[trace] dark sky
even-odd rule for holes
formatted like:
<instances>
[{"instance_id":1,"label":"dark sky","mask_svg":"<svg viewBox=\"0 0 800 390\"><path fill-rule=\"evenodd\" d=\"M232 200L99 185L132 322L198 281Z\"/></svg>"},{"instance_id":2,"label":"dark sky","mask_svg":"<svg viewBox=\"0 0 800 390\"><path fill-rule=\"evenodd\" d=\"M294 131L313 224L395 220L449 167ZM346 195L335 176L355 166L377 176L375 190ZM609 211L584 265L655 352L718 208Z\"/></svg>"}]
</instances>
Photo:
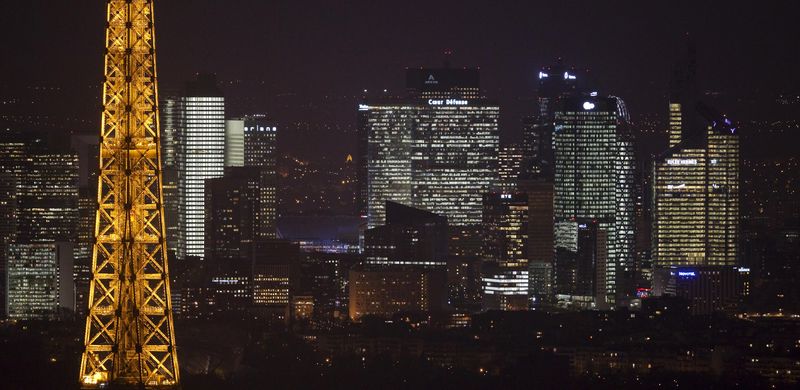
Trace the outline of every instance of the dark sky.
<instances>
[{"instance_id":1,"label":"dark sky","mask_svg":"<svg viewBox=\"0 0 800 390\"><path fill-rule=\"evenodd\" d=\"M697 42L702 87L732 98L756 102L753 117L781 91L800 91L800 28L796 23L800 8L795 1L471 1L348 1L156 0L158 60L161 88L177 88L195 72L214 72L224 81L238 81L239 88L226 89L233 114L261 105L277 118L282 115L268 97L285 93L298 93L301 99L313 100L323 96L357 95L363 88L401 90L405 66L441 65L444 49L453 50L453 65L481 68L482 84L488 96L499 99L506 110L501 126L507 134L513 132L534 91L537 70L559 56L580 68L589 68L601 91L623 97L634 115L664 111L666 84L686 31L692 32ZM0 63L0 96L7 97L34 85L60 86L66 97L58 108L42 107L56 117L65 108L94 120L101 69L105 9L102 1L70 0L29 0L4 3L0 18L3 53ZM338 120L355 122L355 110L337 109ZM250 94L250 105L236 107L245 97L234 95Z\"/></svg>"}]
</instances>

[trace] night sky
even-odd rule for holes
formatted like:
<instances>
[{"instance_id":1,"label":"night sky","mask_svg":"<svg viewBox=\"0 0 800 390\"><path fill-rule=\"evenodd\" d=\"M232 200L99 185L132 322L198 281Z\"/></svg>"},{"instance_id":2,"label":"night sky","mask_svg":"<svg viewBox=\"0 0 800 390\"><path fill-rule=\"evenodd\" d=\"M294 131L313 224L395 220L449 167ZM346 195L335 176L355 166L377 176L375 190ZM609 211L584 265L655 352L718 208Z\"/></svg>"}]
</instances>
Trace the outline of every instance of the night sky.
<instances>
[{"instance_id":1,"label":"night sky","mask_svg":"<svg viewBox=\"0 0 800 390\"><path fill-rule=\"evenodd\" d=\"M664 113L667 82L688 31L697 41L700 87L724 97L722 111L755 119L768 119L777 93L800 91L800 30L796 23L800 8L795 1L738 2L734 1L524 1L325 1L157 0L156 4L158 61L161 91L179 88L196 72L214 72L224 82L231 115L259 110L287 123L307 116L339 127L325 133L347 133L355 124L355 97L364 89L402 92L405 66L441 66L445 49L453 50L453 66L480 67L485 95L500 100L504 111L501 124L504 140L518 140L519 116L531 111L538 69L562 56L566 64L588 69L599 90L625 99L633 115ZM93 131L99 119L99 82L101 78L105 9L102 1L7 1L0 16L0 36L4 37L0 94L4 99L22 96L34 86L60 87L58 104L37 105L35 113L57 118L67 115L74 131ZM352 137L346 136L341 149L350 149ZM318 137L327 148L328 137Z\"/></svg>"}]
</instances>

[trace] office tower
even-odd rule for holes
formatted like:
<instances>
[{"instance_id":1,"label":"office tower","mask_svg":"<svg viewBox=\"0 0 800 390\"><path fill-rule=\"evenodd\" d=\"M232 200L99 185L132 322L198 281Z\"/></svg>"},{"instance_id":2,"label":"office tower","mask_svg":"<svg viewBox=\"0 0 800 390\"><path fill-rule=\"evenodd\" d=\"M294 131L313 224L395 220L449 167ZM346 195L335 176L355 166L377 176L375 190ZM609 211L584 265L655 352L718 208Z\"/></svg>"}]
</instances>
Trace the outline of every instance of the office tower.
<instances>
[{"instance_id":1,"label":"office tower","mask_svg":"<svg viewBox=\"0 0 800 390\"><path fill-rule=\"evenodd\" d=\"M528 310L528 255L527 251L529 206L527 194L521 193L511 193L493 192L484 195L484 209L483 224L485 229L483 251L484 264L483 269L483 309L488 310Z\"/></svg>"},{"instance_id":2,"label":"office tower","mask_svg":"<svg viewBox=\"0 0 800 390\"><path fill-rule=\"evenodd\" d=\"M521 191L528 195L528 242L527 246L528 256L529 294L532 305L536 305L550 300L553 292L553 285L552 276L554 253L554 234L553 183L545 181L526 181L521 186Z\"/></svg>"},{"instance_id":3,"label":"office tower","mask_svg":"<svg viewBox=\"0 0 800 390\"><path fill-rule=\"evenodd\" d=\"M664 267L688 265L736 265L738 261L739 217L739 140L735 128L729 119L698 100L694 64L694 49L690 42L688 59L673 79L669 107L670 112L669 149L655 160L653 170L653 211L652 246L654 267Z\"/></svg>"},{"instance_id":4,"label":"office tower","mask_svg":"<svg viewBox=\"0 0 800 390\"><path fill-rule=\"evenodd\" d=\"M521 174L522 160L523 157L522 150L519 146L515 144L501 146L499 152L499 181L498 188L504 192L512 192L516 191L518 182Z\"/></svg>"},{"instance_id":5,"label":"office tower","mask_svg":"<svg viewBox=\"0 0 800 390\"><path fill-rule=\"evenodd\" d=\"M182 111L181 106L181 99L178 92L168 92L160 91L159 121L161 133L162 179L162 183L164 202L164 214L168 254L171 259L175 257L178 241L178 211L179 207L178 192L178 178L177 155L180 148L178 134L180 127Z\"/></svg>"},{"instance_id":6,"label":"office tower","mask_svg":"<svg viewBox=\"0 0 800 390\"><path fill-rule=\"evenodd\" d=\"M245 128L243 119L229 119L225 121L225 140L224 163L225 167L237 167L244 166L244 128Z\"/></svg>"},{"instance_id":7,"label":"office tower","mask_svg":"<svg viewBox=\"0 0 800 390\"><path fill-rule=\"evenodd\" d=\"M300 262L299 245L283 240L264 240L254 243L251 260L252 268L253 310L257 313L281 319L288 320L291 300L299 281L298 273Z\"/></svg>"},{"instance_id":8,"label":"office tower","mask_svg":"<svg viewBox=\"0 0 800 390\"><path fill-rule=\"evenodd\" d=\"M16 238L17 223L16 219L17 209L16 195L17 191L18 162L25 149L25 143L21 140L14 140L13 134L4 131L0 143L0 217L4 223L0 224L0 316L6 316L6 252L8 245L14 242Z\"/></svg>"},{"instance_id":9,"label":"office tower","mask_svg":"<svg viewBox=\"0 0 800 390\"><path fill-rule=\"evenodd\" d=\"M579 72L573 67L566 67L559 57L556 64L542 68L538 74L537 109L535 114L522 119L523 135L523 177L528 178L539 178L551 180L554 174L555 161L553 137L555 126L555 114L560 100L580 94L579 81Z\"/></svg>"},{"instance_id":10,"label":"office tower","mask_svg":"<svg viewBox=\"0 0 800 390\"><path fill-rule=\"evenodd\" d=\"M361 193L365 197L364 210L368 229L384 223L384 205L386 201L393 201L424 209L447 217L451 226L478 224L482 221L482 195L498 183L498 129L499 107L494 103L480 96L477 69L408 69L407 74L408 97L359 105L359 154Z\"/></svg>"},{"instance_id":11,"label":"office tower","mask_svg":"<svg viewBox=\"0 0 800 390\"><path fill-rule=\"evenodd\" d=\"M360 122L364 127L359 129L359 138L366 140L365 155L358 161L365 166L361 171L364 176L358 180L364 186L363 193L367 229L382 225L385 221L385 201L392 201L403 204L411 204L412 169L411 154L413 120L417 113L417 108L399 103L394 104L359 105Z\"/></svg>"},{"instance_id":12,"label":"office tower","mask_svg":"<svg viewBox=\"0 0 800 390\"><path fill-rule=\"evenodd\" d=\"M98 196L89 302L79 380L87 387L135 387L178 386L179 374L173 324L165 231L164 226L159 118L154 36L153 1L139 0L109 0L106 5L106 45L104 57L102 112L99 161Z\"/></svg>"},{"instance_id":13,"label":"office tower","mask_svg":"<svg viewBox=\"0 0 800 390\"><path fill-rule=\"evenodd\" d=\"M258 170L253 170L243 167L226 167L224 177L208 179L205 184L205 259L225 269L234 268L239 269L249 259L254 240L258 239L259 224L257 213L260 208L260 175Z\"/></svg>"},{"instance_id":14,"label":"office tower","mask_svg":"<svg viewBox=\"0 0 800 390\"><path fill-rule=\"evenodd\" d=\"M682 147L680 142L657 160L654 164L653 198L653 259L656 267L667 267L677 265L736 265L738 260L739 210L739 156L738 136L723 125L712 126L706 130L698 129L698 131L707 133L707 145L703 147Z\"/></svg>"},{"instance_id":15,"label":"office tower","mask_svg":"<svg viewBox=\"0 0 800 390\"><path fill-rule=\"evenodd\" d=\"M443 270L446 265L448 250L448 225L445 217L426 211L393 202L387 201L385 206L386 214L386 225L366 230L364 255L367 264L395 266L401 265L439 268Z\"/></svg>"},{"instance_id":16,"label":"office tower","mask_svg":"<svg viewBox=\"0 0 800 390\"><path fill-rule=\"evenodd\" d=\"M606 271L608 266L608 230L602 226L598 221L586 218L582 218L574 221L562 222L557 226L556 232L557 236L555 260L556 269L555 276L555 285L559 304L564 305L568 302L579 307L603 307L603 303L606 296Z\"/></svg>"},{"instance_id":17,"label":"office tower","mask_svg":"<svg viewBox=\"0 0 800 390\"><path fill-rule=\"evenodd\" d=\"M0 208L4 218L0 232L0 260L3 260L0 271L4 271L7 249L13 244L52 243L56 241L75 243L77 239L76 230L78 219L78 157L75 153L64 150L36 134L27 132L5 131L0 146ZM7 292L7 275L2 272L2 295ZM3 307L8 300L3 299Z\"/></svg>"},{"instance_id":18,"label":"office tower","mask_svg":"<svg viewBox=\"0 0 800 390\"><path fill-rule=\"evenodd\" d=\"M177 136L178 152L176 158L178 173L178 228L177 257L184 260L188 257L203 258L205 245L204 212L204 186L205 180L223 175L225 143L225 101L213 75L198 75L196 79L188 84L186 91L180 102L180 124Z\"/></svg>"},{"instance_id":19,"label":"office tower","mask_svg":"<svg viewBox=\"0 0 800 390\"><path fill-rule=\"evenodd\" d=\"M84 318L89 305L88 303L89 285L91 277L93 236L94 232L95 216L97 209L97 186L99 151L99 140L97 136L79 135L73 135L70 140L71 148L78 156L78 220L76 228L76 234L77 240L73 248L75 297L76 314L78 318Z\"/></svg>"},{"instance_id":20,"label":"office tower","mask_svg":"<svg viewBox=\"0 0 800 390\"><path fill-rule=\"evenodd\" d=\"M385 207L387 224L366 230L365 235L364 256L366 266L361 268L355 279L351 270L351 280L360 283L356 291L351 284L350 292L350 308L351 318L358 318L366 311L374 314L391 315L385 310L391 310L395 302L407 302L409 310L437 311L443 309L446 303L447 280L448 232L447 217L393 202L387 201ZM410 297L408 291L403 291L378 283L378 275L395 275L403 279L424 278L424 286L414 286L425 290L419 296ZM381 293L370 299L370 303L363 302L362 294L371 295L371 289L380 289ZM416 299L428 300L424 304L424 310L419 305L408 303ZM368 308L363 305L379 305L382 309L376 307Z\"/></svg>"},{"instance_id":21,"label":"office tower","mask_svg":"<svg viewBox=\"0 0 800 390\"><path fill-rule=\"evenodd\" d=\"M75 289L73 283L73 270L72 243L56 242L47 243L14 243L9 245L7 249L7 296L8 306L7 310L8 318L18 320L56 320L71 317L75 310Z\"/></svg>"},{"instance_id":22,"label":"office tower","mask_svg":"<svg viewBox=\"0 0 800 390\"><path fill-rule=\"evenodd\" d=\"M181 99L178 93L162 93L159 104L160 111L159 115L161 134L161 145L162 166L165 168L174 168L176 164L177 155L179 147L177 144L178 133L181 125L182 107Z\"/></svg>"},{"instance_id":23,"label":"office tower","mask_svg":"<svg viewBox=\"0 0 800 390\"><path fill-rule=\"evenodd\" d=\"M262 115L254 115L226 120L225 167L239 167L246 166L249 170L257 173L258 179L257 187L259 208L253 211L257 228L256 235L260 238L275 238L276 234L277 176L276 156L277 126Z\"/></svg>"},{"instance_id":24,"label":"office tower","mask_svg":"<svg viewBox=\"0 0 800 390\"><path fill-rule=\"evenodd\" d=\"M243 160L246 167L253 168L257 167L260 173L259 192L260 207L256 214L259 228L257 232L259 238L276 238L277 200L277 125L262 115L252 115L244 117L243 140Z\"/></svg>"},{"instance_id":25,"label":"office tower","mask_svg":"<svg viewBox=\"0 0 800 390\"><path fill-rule=\"evenodd\" d=\"M579 249L577 243L581 225L588 221L597 221L598 236L604 236L607 253L598 254L596 267L604 272L603 279L592 296L581 295L588 290L576 287L586 285L590 281L571 278L558 273L576 274L571 262L561 263L558 255L553 269L556 274L556 294L581 306L588 303L600 308L614 305L618 296L624 296L628 293L624 277L632 271L633 251L632 214L633 195L631 189L633 168L630 139L626 133L624 107L617 98L577 97L561 99L556 114L555 141L554 217L556 236L555 247L572 251ZM571 286L562 282L574 279ZM575 253L579 257L589 255Z\"/></svg>"},{"instance_id":26,"label":"office tower","mask_svg":"<svg viewBox=\"0 0 800 390\"><path fill-rule=\"evenodd\" d=\"M364 316L369 315L388 318L399 312L428 312L441 310L446 297L446 287L439 282L440 278L424 269L413 267L379 267L367 265L353 267L349 273L349 316L351 320L358 321Z\"/></svg>"},{"instance_id":27,"label":"office tower","mask_svg":"<svg viewBox=\"0 0 800 390\"><path fill-rule=\"evenodd\" d=\"M61 241L76 243L76 228L78 221L78 158L73 152L51 151L31 151L20 161L16 195L17 209L17 231L16 242L23 243Z\"/></svg>"}]
</instances>

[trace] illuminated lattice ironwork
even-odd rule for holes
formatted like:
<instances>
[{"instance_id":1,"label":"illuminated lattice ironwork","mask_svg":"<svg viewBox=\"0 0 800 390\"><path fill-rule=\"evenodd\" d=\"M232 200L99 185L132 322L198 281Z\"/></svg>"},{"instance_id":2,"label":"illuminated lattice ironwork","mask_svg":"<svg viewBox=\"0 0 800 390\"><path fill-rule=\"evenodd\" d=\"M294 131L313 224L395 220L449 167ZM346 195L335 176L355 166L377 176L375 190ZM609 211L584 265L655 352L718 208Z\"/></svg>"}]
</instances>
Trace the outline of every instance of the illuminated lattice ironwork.
<instances>
[{"instance_id":1,"label":"illuminated lattice ironwork","mask_svg":"<svg viewBox=\"0 0 800 390\"><path fill-rule=\"evenodd\" d=\"M107 4L107 20L98 196L88 314L86 322L85 345L81 363L80 380L86 388L115 384L145 387L176 386L179 378L170 297L169 275L167 263L160 159L153 7L153 0L109 0Z\"/></svg>"}]
</instances>

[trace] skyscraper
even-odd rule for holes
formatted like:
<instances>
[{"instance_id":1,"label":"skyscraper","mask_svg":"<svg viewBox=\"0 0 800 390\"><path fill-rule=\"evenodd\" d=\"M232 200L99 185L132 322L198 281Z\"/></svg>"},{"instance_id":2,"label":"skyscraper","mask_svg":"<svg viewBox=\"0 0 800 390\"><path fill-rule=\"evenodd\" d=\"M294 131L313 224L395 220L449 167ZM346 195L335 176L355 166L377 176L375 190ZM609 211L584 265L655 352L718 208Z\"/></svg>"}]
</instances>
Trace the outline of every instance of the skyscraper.
<instances>
[{"instance_id":1,"label":"skyscraper","mask_svg":"<svg viewBox=\"0 0 800 390\"><path fill-rule=\"evenodd\" d=\"M178 178L177 155L179 151L179 141L178 132L180 128L182 111L181 100L177 92L172 93L160 91L160 114L162 170L162 184L164 200L164 212L167 246L171 258L175 256L178 245L178 211L179 207L178 188Z\"/></svg>"},{"instance_id":2,"label":"skyscraper","mask_svg":"<svg viewBox=\"0 0 800 390\"><path fill-rule=\"evenodd\" d=\"M653 198L653 258L655 267L664 267L684 265L736 265L738 258L739 212L739 150L738 137L732 127L725 124L726 118L720 118L716 125L712 123L706 130L699 128L695 130L706 134L707 143L704 147L684 146L681 141L654 162Z\"/></svg>"},{"instance_id":3,"label":"skyscraper","mask_svg":"<svg viewBox=\"0 0 800 390\"><path fill-rule=\"evenodd\" d=\"M484 231L483 256L484 260L483 271L483 308L487 310L528 310L528 223L529 211L528 196L523 193L513 193L493 192L483 195L484 208L483 219Z\"/></svg>"},{"instance_id":4,"label":"skyscraper","mask_svg":"<svg viewBox=\"0 0 800 390\"><path fill-rule=\"evenodd\" d=\"M624 276L632 272L633 238L632 148L624 124L626 116L618 98L603 98L587 96L561 99L556 115L556 123L554 139L555 151L554 212L556 232L556 247L573 251L580 249L577 243L581 225L590 222L597 222L598 235L605 235L606 253L600 253L597 257L607 263L595 265L604 271L603 280L593 298L573 296L577 290L571 286L557 283L555 292L567 300L578 302L591 302L600 307L614 304L618 295L626 295ZM571 280L559 274L575 272L569 263L562 263L557 255L554 269L557 281ZM574 281L580 285L586 281Z\"/></svg>"},{"instance_id":5,"label":"skyscraper","mask_svg":"<svg viewBox=\"0 0 800 390\"><path fill-rule=\"evenodd\" d=\"M12 260L8 257L12 245L48 244L63 242L73 245L77 243L79 163L77 154L34 133L7 131L0 142L0 204L0 211L8 218L3 220L0 238L1 259ZM5 285L8 274L3 274L3 295L12 287ZM25 268L24 264L17 262L18 272ZM18 301L15 310L25 310L19 306L24 301ZM72 271L70 267L70 287L72 280ZM3 261L2 269L8 262Z\"/></svg>"},{"instance_id":6,"label":"skyscraper","mask_svg":"<svg viewBox=\"0 0 800 390\"><path fill-rule=\"evenodd\" d=\"M366 196L365 211L368 229L383 224L385 201L392 201L412 205L447 217L451 226L478 224L482 221L482 195L498 183L497 165L499 144L498 133L499 106L480 96L478 70L442 68L438 69L408 69L407 74L407 98L359 105L359 135L361 155L359 159L362 188L362 196Z\"/></svg>"},{"instance_id":7,"label":"skyscraper","mask_svg":"<svg viewBox=\"0 0 800 390\"><path fill-rule=\"evenodd\" d=\"M512 192L516 191L519 179L522 172L523 152L522 148L515 144L501 146L499 150L499 159L498 163L499 169L499 181L498 188L505 192Z\"/></svg>"},{"instance_id":8,"label":"skyscraper","mask_svg":"<svg viewBox=\"0 0 800 390\"><path fill-rule=\"evenodd\" d=\"M227 119L225 122L225 161L224 165L227 167L239 167L244 166L244 119Z\"/></svg>"},{"instance_id":9,"label":"skyscraper","mask_svg":"<svg viewBox=\"0 0 800 390\"><path fill-rule=\"evenodd\" d=\"M677 66L671 82L669 106L669 149L656 159L653 165L653 213L652 246L654 267L661 268L685 265L736 265L738 261L739 213L739 139L732 121L700 101L697 87L695 49L690 38L686 57Z\"/></svg>"},{"instance_id":10,"label":"skyscraper","mask_svg":"<svg viewBox=\"0 0 800 390\"><path fill-rule=\"evenodd\" d=\"M225 101L213 75L198 75L196 80L188 83L186 92L180 101L180 124L177 135L178 152L176 158L178 170L178 227L177 258L182 259L189 257L203 258L205 245L204 210L204 188L205 180L223 175L225 144Z\"/></svg>"},{"instance_id":11,"label":"skyscraper","mask_svg":"<svg viewBox=\"0 0 800 390\"><path fill-rule=\"evenodd\" d=\"M277 198L277 125L262 115L253 115L244 117L243 157L244 165L252 169L257 167L260 175L259 188L259 208L256 215L259 227L257 232L258 238L276 238Z\"/></svg>"},{"instance_id":12,"label":"skyscraper","mask_svg":"<svg viewBox=\"0 0 800 390\"><path fill-rule=\"evenodd\" d=\"M553 183L541 180L543 181L524 182L521 191L528 195L528 242L527 246L528 256L529 294L532 305L537 305L541 302L552 299L553 286L552 275L554 255L554 226L553 203Z\"/></svg>"},{"instance_id":13,"label":"skyscraper","mask_svg":"<svg viewBox=\"0 0 800 390\"><path fill-rule=\"evenodd\" d=\"M257 213L260 208L259 188L260 176L258 170L251 170L244 167L226 167L224 177L208 179L205 184L205 225L206 229L205 250L205 260L211 261L225 269L246 269L254 241L258 239L259 225Z\"/></svg>"},{"instance_id":14,"label":"skyscraper","mask_svg":"<svg viewBox=\"0 0 800 390\"><path fill-rule=\"evenodd\" d=\"M579 95L581 91L578 85L581 81L577 70L573 67L566 67L559 57L556 64L542 68L538 73L537 108L536 113L522 119L523 135L523 158L522 171L524 178L540 178L551 181L554 174L555 160L553 138L555 127L555 113L559 106L559 101L567 97Z\"/></svg>"},{"instance_id":15,"label":"skyscraper","mask_svg":"<svg viewBox=\"0 0 800 390\"><path fill-rule=\"evenodd\" d=\"M7 283L8 318L19 320L55 320L72 316L75 309L75 290L73 279L73 268L72 243L57 242L47 243L18 243L10 244L7 250Z\"/></svg>"}]
</instances>

